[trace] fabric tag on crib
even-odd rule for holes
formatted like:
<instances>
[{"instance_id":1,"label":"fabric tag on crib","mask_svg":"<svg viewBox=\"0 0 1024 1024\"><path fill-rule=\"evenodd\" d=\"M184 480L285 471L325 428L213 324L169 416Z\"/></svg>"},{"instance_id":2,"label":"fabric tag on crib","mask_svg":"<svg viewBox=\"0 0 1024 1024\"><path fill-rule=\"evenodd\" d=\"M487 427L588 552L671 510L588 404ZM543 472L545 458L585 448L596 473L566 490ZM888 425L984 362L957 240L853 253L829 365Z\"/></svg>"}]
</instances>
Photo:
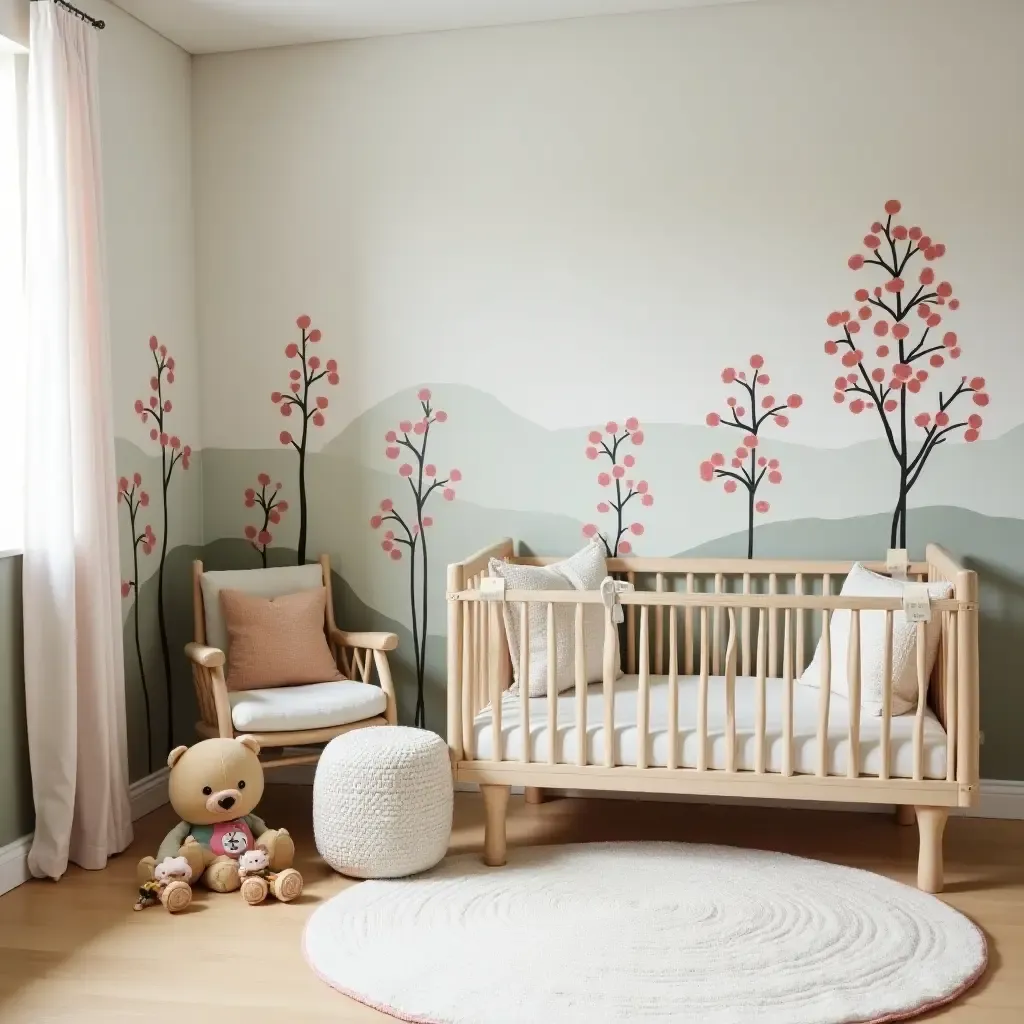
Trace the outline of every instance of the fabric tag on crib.
<instances>
[{"instance_id":1,"label":"fabric tag on crib","mask_svg":"<svg viewBox=\"0 0 1024 1024\"><path fill-rule=\"evenodd\" d=\"M599 589L605 606L610 613L611 619L614 624L621 624L624 620L624 615L622 607L618 600L618 594L631 592L635 589L632 583L616 580L609 575L602 582Z\"/></svg>"},{"instance_id":2,"label":"fabric tag on crib","mask_svg":"<svg viewBox=\"0 0 1024 1024\"><path fill-rule=\"evenodd\" d=\"M909 562L906 549L888 549L886 557L886 570L892 579L907 580Z\"/></svg>"},{"instance_id":3,"label":"fabric tag on crib","mask_svg":"<svg viewBox=\"0 0 1024 1024\"><path fill-rule=\"evenodd\" d=\"M481 597L488 600L505 601L506 580L501 577L489 577L481 577L479 588Z\"/></svg>"},{"instance_id":4,"label":"fabric tag on crib","mask_svg":"<svg viewBox=\"0 0 1024 1024\"><path fill-rule=\"evenodd\" d=\"M931 601L927 584L905 584L902 596L904 613L908 623L929 622L932 616Z\"/></svg>"}]
</instances>

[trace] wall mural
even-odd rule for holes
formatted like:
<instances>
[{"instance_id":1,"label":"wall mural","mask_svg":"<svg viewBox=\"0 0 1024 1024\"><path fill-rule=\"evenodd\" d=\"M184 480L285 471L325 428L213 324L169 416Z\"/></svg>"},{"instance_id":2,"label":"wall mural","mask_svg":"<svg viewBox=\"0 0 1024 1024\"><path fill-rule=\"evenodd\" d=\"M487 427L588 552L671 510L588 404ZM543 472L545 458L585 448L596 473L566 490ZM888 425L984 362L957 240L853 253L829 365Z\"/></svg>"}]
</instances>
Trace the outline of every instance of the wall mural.
<instances>
[{"instance_id":1,"label":"wall mural","mask_svg":"<svg viewBox=\"0 0 1024 1024\"><path fill-rule=\"evenodd\" d=\"M780 403L773 394L764 391L759 397L758 388L769 388L771 377L763 371L765 359L756 353L749 360L752 373L749 380L746 372L727 366L721 373L723 383L737 386L745 397L729 396L726 401L730 411L723 416L716 412L710 412L705 419L709 427L725 426L737 429L745 435L730 460L730 469L725 468L726 455L718 451L700 464L700 478L706 482L723 478L725 493L734 493L741 486L747 494L747 558L752 558L754 550L754 513L765 514L771 509L768 500L756 500L757 490L765 480L772 485L781 484L783 479L778 458L768 458L760 445L759 431L767 423L773 423L782 429L789 425L788 410L797 409L804 403L802 397L794 392ZM749 410L740 401L749 403Z\"/></svg>"},{"instance_id":2,"label":"wall mural","mask_svg":"<svg viewBox=\"0 0 1024 1024\"><path fill-rule=\"evenodd\" d=\"M431 427L447 421L447 412L433 408L431 390L424 388L417 393L421 415L416 421L402 420L397 429L387 431L385 454L389 460L398 460L404 447L416 462L401 462L398 475L408 483L412 500L412 511L402 515L390 497L380 501L380 513L371 516L370 525L375 530L387 523L395 523L395 529L387 528L380 548L396 563L402 560L404 547L408 552L409 593L417 691L414 724L425 727L424 687L426 666L426 645L428 625L428 595L429 575L426 531L434 524L433 517L425 514L430 499L439 491L444 501L454 501L456 494L453 485L463 479L460 470L452 468L444 478L439 477L436 465L426 460ZM420 564L420 594L417 590L417 556Z\"/></svg>"},{"instance_id":3,"label":"wall mural","mask_svg":"<svg viewBox=\"0 0 1024 1024\"><path fill-rule=\"evenodd\" d=\"M149 495L142 487L142 475L136 472L131 481L122 476L118 482L118 503L124 503L127 508L132 546L132 577L121 581L121 595L123 599L135 595L132 606L135 647L144 704L146 744L146 764L148 772L153 770L152 719L152 709L145 671L143 651L140 635L139 596L140 581L139 564L139 551L146 557L151 554L157 542L151 524L139 525L139 510L149 507Z\"/></svg>"},{"instance_id":4,"label":"wall mural","mask_svg":"<svg viewBox=\"0 0 1024 1024\"><path fill-rule=\"evenodd\" d=\"M325 395L312 395L311 388L326 377L328 385L337 386L340 381L336 359L329 359L322 365L319 357L308 350L321 341L321 330L311 327L311 317L302 314L295 320L301 336L300 343L289 343L285 348L285 356L290 360L297 360L300 366L289 371L289 391L285 393L274 391L270 400L279 407L282 416L289 417L296 411L301 418L301 428L297 439L290 431L281 431L279 438L281 444L293 447L298 454L299 529L297 555L297 564L304 564L306 560L308 521L306 478L307 446L309 426L323 427L329 402Z\"/></svg>"},{"instance_id":5,"label":"wall mural","mask_svg":"<svg viewBox=\"0 0 1024 1024\"><path fill-rule=\"evenodd\" d=\"M644 434L636 417L629 417L621 431L616 421L609 421L605 427L606 438L599 430L592 430L588 436L589 443L585 451L587 458L591 460L607 459L611 470L598 472L597 483L603 488L614 488L614 493L597 504L596 509L601 514L615 513L615 524L611 534L614 538L610 544L607 536L593 523L584 524L582 532L586 538L600 537L608 556L628 555L632 550L632 543L623 537L627 533L640 537L644 531L644 525L637 521L628 523L624 515L626 505L636 497L642 506L651 507L655 501L646 479L633 480L636 457L631 453L621 453L620 448L627 440L636 447L643 444Z\"/></svg>"},{"instance_id":6,"label":"wall mural","mask_svg":"<svg viewBox=\"0 0 1024 1024\"><path fill-rule=\"evenodd\" d=\"M910 264L918 256L928 265L945 256L946 247L925 234L922 228L893 222L903 207L897 199L885 202L885 222L875 221L862 241L869 254L855 253L847 262L853 272L875 265L883 271L883 284L855 290L854 299L861 304L854 316L849 310L833 311L827 317L828 327L842 327L843 336L825 341L825 352L839 358L846 373L835 379L834 403L845 404L854 416L872 408L878 414L898 472L898 492L890 530L890 547L907 547L907 499L935 449L954 433L962 430L965 442L973 442L979 439L983 418L977 413L949 412L962 396L970 394L975 406L984 407L989 401L984 378L962 376L951 390L939 390L929 409L912 414L908 396L921 393L933 373L962 354L958 334L947 329L938 342L936 333L945 320L938 307L955 312L960 304L949 281L937 281L934 267L924 265L917 275L918 285L911 296L908 282L917 269ZM872 319L876 344L873 360L854 339ZM915 312L921 323L915 328L910 314ZM920 330L916 341L910 336Z\"/></svg>"},{"instance_id":7,"label":"wall mural","mask_svg":"<svg viewBox=\"0 0 1024 1024\"><path fill-rule=\"evenodd\" d=\"M153 335L148 342L154 360L155 374L150 379L151 394L146 402L138 398L133 407L143 423L151 424L150 439L160 445L162 516L161 550L158 571L157 605L160 642L168 709L166 747L167 752L173 748L174 693L165 596L165 571L168 547L169 520L167 496L175 468L180 463L184 471L189 469L192 451L189 445L183 445L179 437L169 431L169 419L173 409L172 401L165 396L165 390L174 383L175 359L168 354L167 348Z\"/></svg>"},{"instance_id":8,"label":"wall mural","mask_svg":"<svg viewBox=\"0 0 1024 1024\"><path fill-rule=\"evenodd\" d=\"M271 489L271 476L263 471L257 477L257 489L252 487L246 488L244 495L244 507L249 508L260 507L263 522L259 525L245 524L244 535L256 552L260 555L262 568L268 567L267 552L273 540L269 527L280 523L289 506L287 500L279 497L282 490L282 483L274 483Z\"/></svg>"}]
</instances>

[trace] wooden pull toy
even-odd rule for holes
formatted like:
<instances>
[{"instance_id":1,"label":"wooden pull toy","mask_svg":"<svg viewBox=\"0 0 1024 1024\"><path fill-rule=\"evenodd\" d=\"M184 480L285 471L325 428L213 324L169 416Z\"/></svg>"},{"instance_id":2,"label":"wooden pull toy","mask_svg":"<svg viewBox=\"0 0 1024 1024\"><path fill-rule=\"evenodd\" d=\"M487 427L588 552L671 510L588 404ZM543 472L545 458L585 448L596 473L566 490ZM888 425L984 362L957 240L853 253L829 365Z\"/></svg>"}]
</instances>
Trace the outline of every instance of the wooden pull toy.
<instances>
[{"instance_id":1,"label":"wooden pull toy","mask_svg":"<svg viewBox=\"0 0 1024 1024\"><path fill-rule=\"evenodd\" d=\"M138 911L160 903L171 913L177 913L186 909L191 903L192 891L189 883L192 872L187 860L184 856L166 858L153 868L154 878L140 885L137 899L134 905L134 910Z\"/></svg>"},{"instance_id":2,"label":"wooden pull toy","mask_svg":"<svg viewBox=\"0 0 1024 1024\"><path fill-rule=\"evenodd\" d=\"M300 872L293 868L287 868L278 872L271 871L269 867L269 857L264 849L257 847L246 852L239 858L238 873L241 880L241 895L248 905L259 905L271 894L282 903L296 900L303 890L303 880Z\"/></svg>"}]
</instances>

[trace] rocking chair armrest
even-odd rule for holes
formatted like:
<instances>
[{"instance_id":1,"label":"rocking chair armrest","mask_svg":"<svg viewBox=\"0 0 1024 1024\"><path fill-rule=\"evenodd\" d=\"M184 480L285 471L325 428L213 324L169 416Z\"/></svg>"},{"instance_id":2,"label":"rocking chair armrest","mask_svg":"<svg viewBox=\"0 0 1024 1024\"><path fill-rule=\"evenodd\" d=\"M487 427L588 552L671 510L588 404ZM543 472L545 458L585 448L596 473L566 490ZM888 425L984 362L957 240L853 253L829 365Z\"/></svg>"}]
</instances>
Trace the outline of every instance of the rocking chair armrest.
<instances>
[{"instance_id":1,"label":"rocking chair armrest","mask_svg":"<svg viewBox=\"0 0 1024 1024\"><path fill-rule=\"evenodd\" d=\"M185 647L186 656L194 663L201 667L210 669L223 667L226 661L224 652L216 648L190 641Z\"/></svg>"},{"instance_id":2,"label":"rocking chair armrest","mask_svg":"<svg viewBox=\"0 0 1024 1024\"><path fill-rule=\"evenodd\" d=\"M347 632L335 627L331 630L330 637L332 642L342 647L355 648L384 652L394 650L398 645L398 638L396 634L387 632Z\"/></svg>"}]
</instances>

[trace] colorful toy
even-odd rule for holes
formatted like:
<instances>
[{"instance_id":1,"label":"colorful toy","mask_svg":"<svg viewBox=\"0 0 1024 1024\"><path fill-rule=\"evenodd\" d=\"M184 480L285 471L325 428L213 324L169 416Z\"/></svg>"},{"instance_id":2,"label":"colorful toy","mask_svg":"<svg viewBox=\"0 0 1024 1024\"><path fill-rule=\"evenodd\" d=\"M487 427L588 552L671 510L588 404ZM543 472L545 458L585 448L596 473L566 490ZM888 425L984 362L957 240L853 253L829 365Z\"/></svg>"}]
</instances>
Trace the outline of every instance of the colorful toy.
<instances>
[{"instance_id":1,"label":"colorful toy","mask_svg":"<svg viewBox=\"0 0 1024 1024\"><path fill-rule=\"evenodd\" d=\"M243 898L249 905L256 905L263 902L270 893L282 902L289 902L295 899L301 894L303 887L303 880L301 875L294 867L278 872L271 871L269 858L264 850L257 846L254 850L246 851L239 860L239 876L242 881L241 892Z\"/></svg>"},{"instance_id":2,"label":"colorful toy","mask_svg":"<svg viewBox=\"0 0 1024 1024\"><path fill-rule=\"evenodd\" d=\"M161 902L170 913L180 913L191 904L192 892L189 882L192 876L192 871L187 859L182 856L166 858L153 868L153 878L140 884L138 897L133 909L138 911Z\"/></svg>"},{"instance_id":3,"label":"colorful toy","mask_svg":"<svg viewBox=\"0 0 1024 1024\"><path fill-rule=\"evenodd\" d=\"M155 867L169 858L184 857L191 869L192 879L217 892L236 891L241 885L238 868L239 857L258 846L265 851L270 871L280 873L291 867L294 855L294 844L286 829L271 829L253 812L264 791L263 769L258 757L259 744L252 736L244 735L233 739L217 738L204 740L189 748L182 746L175 748L168 757L170 802L182 820L166 836L155 857L145 857L138 864L138 876L140 887L155 879Z\"/></svg>"}]
</instances>

